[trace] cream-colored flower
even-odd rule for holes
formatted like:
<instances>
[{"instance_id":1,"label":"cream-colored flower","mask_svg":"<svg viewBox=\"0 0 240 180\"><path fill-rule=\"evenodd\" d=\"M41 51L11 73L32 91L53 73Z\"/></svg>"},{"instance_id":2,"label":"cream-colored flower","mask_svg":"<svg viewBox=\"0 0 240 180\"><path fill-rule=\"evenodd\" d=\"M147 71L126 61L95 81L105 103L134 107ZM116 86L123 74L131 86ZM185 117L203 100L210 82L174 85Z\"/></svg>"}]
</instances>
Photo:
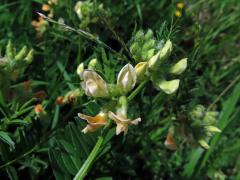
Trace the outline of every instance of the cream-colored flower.
<instances>
[{"instance_id":1,"label":"cream-colored flower","mask_svg":"<svg viewBox=\"0 0 240 180\"><path fill-rule=\"evenodd\" d=\"M86 127L81 131L84 133L93 132L100 128L101 127L106 125L107 123L107 114L103 112L101 112L95 116L91 117L93 116L89 116L79 113L78 112L78 116L82 119L86 120L88 123Z\"/></svg>"},{"instance_id":2,"label":"cream-colored flower","mask_svg":"<svg viewBox=\"0 0 240 180\"><path fill-rule=\"evenodd\" d=\"M137 125L141 120L141 118L136 118L138 119L132 120L128 119L122 115L118 113L118 115L117 115L110 111L108 114L109 118L113 120L117 125L116 130L116 135L118 135L122 132L124 132L124 135L126 135L128 131L128 125Z\"/></svg>"},{"instance_id":3,"label":"cream-colored flower","mask_svg":"<svg viewBox=\"0 0 240 180\"><path fill-rule=\"evenodd\" d=\"M136 83L137 77L136 72L132 65L130 64L128 64L124 66L119 73L117 79L117 85L121 92L121 93L125 94L132 90L134 87Z\"/></svg>"},{"instance_id":4,"label":"cream-colored flower","mask_svg":"<svg viewBox=\"0 0 240 180\"><path fill-rule=\"evenodd\" d=\"M80 20L81 19L82 19L83 16L82 13L81 7L83 3L82 1L78 1L75 6L74 9L77 14Z\"/></svg>"},{"instance_id":5,"label":"cream-colored flower","mask_svg":"<svg viewBox=\"0 0 240 180\"><path fill-rule=\"evenodd\" d=\"M171 94L177 91L177 90L179 86L180 80L178 79L174 79L176 80L171 80L169 81L163 80L158 83L157 82L157 86L167 94Z\"/></svg>"},{"instance_id":6,"label":"cream-colored flower","mask_svg":"<svg viewBox=\"0 0 240 180\"><path fill-rule=\"evenodd\" d=\"M76 71L80 78L82 79L82 75L84 70L84 64L82 63L80 63L77 68L77 71Z\"/></svg>"},{"instance_id":7,"label":"cream-colored flower","mask_svg":"<svg viewBox=\"0 0 240 180\"><path fill-rule=\"evenodd\" d=\"M179 75L185 71L187 67L187 58L183 58L185 59L182 59L171 67L170 69L170 73L174 74Z\"/></svg>"},{"instance_id":8,"label":"cream-colored flower","mask_svg":"<svg viewBox=\"0 0 240 180\"><path fill-rule=\"evenodd\" d=\"M83 82L81 83L82 87L85 91L85 93L87 96L98 97L107 97L109 96L109 92L107 87L107 83L103 80L101 76L96 73L95 71L89 70L84 70L82 74Z\"/></svg>"},{"instance_id":9,"label":"cream-colored flower","mask_svg":"<svg viewBox=\"0 0 240 180\"><path fill-rule=\"evenodd\" d=\"M171 53L173 48L172 46L172 42L170 40L166 41L166 42L162 48L162 49L159 50L157 54L152 57L148 62L149 69L152 70L158 70L159 66L163 61L169 57Z\"/></svg>"}]
</instances>

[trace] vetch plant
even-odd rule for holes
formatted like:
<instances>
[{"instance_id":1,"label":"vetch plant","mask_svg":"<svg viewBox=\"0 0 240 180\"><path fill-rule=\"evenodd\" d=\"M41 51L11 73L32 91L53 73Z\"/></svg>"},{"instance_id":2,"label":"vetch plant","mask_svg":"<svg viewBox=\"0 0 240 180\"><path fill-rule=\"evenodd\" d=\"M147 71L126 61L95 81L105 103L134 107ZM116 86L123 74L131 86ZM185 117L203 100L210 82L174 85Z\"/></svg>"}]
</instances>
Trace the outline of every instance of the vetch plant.
<instances>
[{"instance_id":1,"label":"vetch plant","mask_svg":"<svg viewBox=\"0 0 240 180\"><path fill-rule=\"evenodd\" d=\"M87 121L87 125L81 132L88 133L101 130L102 134L91 153L85 163L78 173L74 179L80 179L85 177L87 171L98 152L105 134L113 125L112 120L116 126L116 136L122 133L126 136L130 125L138 125L141 121L141 117L132 120L128 118L128 103L134 99L134 98L141 90L145 86L147 82L152 81L153 85L158 89L160 89L167 94L171 94L176 92L179 86L180 79L166 80L165 76L168 74L171 76L175 76L179 75L185 71L187 67L187 57L174 64L170 64L169 61L173 46L171 41L167 40L161 48L157 50L156 42L153 37L153 32L150 30L145 34L139 30L131 41L130 50L136 63L135 65L128 63L122 67L117 76L117 80L116 84L110 84L96 70L97 59L93 59L89 62L88 69L84 69L84 65L82 62L77 68L77 73L82 81L81 86L84 91L86 96L93 98L97 101L101 102L102 106L100 112L94 116L90 116L81 113L77 113L80 118ZM173 132L169 132L165 144L169 149L174 150L176 149L176 143L173 136Z\"/></svg>"}]
</instances>

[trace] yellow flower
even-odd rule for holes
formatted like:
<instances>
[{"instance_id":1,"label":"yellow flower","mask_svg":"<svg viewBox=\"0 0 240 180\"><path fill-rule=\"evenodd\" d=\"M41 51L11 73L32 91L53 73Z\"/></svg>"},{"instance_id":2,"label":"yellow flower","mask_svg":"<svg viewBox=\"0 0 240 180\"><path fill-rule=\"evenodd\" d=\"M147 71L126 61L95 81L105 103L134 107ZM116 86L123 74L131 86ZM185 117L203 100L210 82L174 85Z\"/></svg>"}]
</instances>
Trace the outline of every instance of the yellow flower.
<instances>
[{"instance_id":1,"label":"yellow flower","mask_svg":"<svg viewBox=\"0 0 240 180\"><path fill-rule=\"evenodd\" d=\"M177 8L179 9L183 9L184 7L184 3L180 2L178 3L177 4Z\"/></svg>"},{"instance_id":2,"label":"yellow flower","mask_svg":"<svg viewBox=\"0 0 240 180\"><path fill-rule=\"evenodd\" d=\"M181 17L182 15L182 13L181 12L177 10L175 13L176 18L177 17Z\"/></svg>"},{"instance_id":3,"label":"yellow flower","mask_svg":"<svg viewBox=\"0 0 240 180\"><path fill-rule=\"evenodd\" d=\"M118 135L122 132L124 132L124 135L126 135L128 131L128 125L137 125L141 120L141 118L136 118L138 119L132 120L128 119L122 115L118 113L118 115L117 115L110 111L108 114L109 118L113 120L117 125L116 130L116 135Z\"/></svg>"},{"instance_id":4,"label":"yellow flower","mask_svg":"<svg viewBox=\"0 0 240 180\"><path fill-rule=\"evenodd\" d=\"M147 66L148 66L147 62L139 62L135 67L136 74L137 76L137 80L142 80L147 70Z\"/></svg>"},{"instance_id":5,"label":"yellow flower","mask_svg":"<svg viewBox=\"0 0 240 180\"><path fill-rule=\"evenodd\" d=\"M81 131L84 133L93 132L100 128L101 127L106 125L107 123L107 117L106 113L102 112L101 112L95 116L94 117L85 115L80 113L78 113L78 116L82 119L86 120L88 123L86 127Z\"/></svg>"}]
</instances>

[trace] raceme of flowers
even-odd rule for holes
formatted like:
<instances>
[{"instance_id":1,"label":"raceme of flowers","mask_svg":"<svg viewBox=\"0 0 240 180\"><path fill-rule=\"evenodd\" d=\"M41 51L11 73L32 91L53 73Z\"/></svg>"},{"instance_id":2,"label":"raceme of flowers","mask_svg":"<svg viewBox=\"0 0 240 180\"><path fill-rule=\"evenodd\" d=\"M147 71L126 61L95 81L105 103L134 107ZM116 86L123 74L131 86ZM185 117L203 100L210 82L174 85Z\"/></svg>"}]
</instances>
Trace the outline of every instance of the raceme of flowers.
<instances>
[{"instance_id":1,"label":"raceme of flowers","mask_svg":"<svg viewBox=\"0 0 240 180\"><path fill-rule=\"evenodd\" d=\"M138 60L142 57L137 58L135 67L129 63L123 66L117 76L117 80L116 84L108 84L103 77L94 70L94 65L89 65L88 69L84 69L84 65L80 64L76 70L82 81L81 86L87 96L94 98L101 98L110 102L117 98L117 105L113 107L104 106L98 114L94 116L90 116L79 113L78 116L82 119L86 120L88 124L83 130L84 133L95 131L100 128L107 125L110 118L116 125L116 133L118 136L122 131L125 135L127 134L129 125L137 125L141 121L140 117L133 120L128 118L128 100L127 96L136 89L136 85L145 82L151 81L156 89L161 90L167 94L172 94L178 90L180 79L167 80L165 77L168 73L173 76L177 76L184 72L187 66L187 57L174 64L168 65L164 67L172 51L172 42L168 39L159 50L155 48L155 42L151 41L152 31L149 30L146 34L137 31L137 39L145 39L147 44L149 39L151 42L147 49L148 56L142 61ZM133 53L134 49L142 43L133 42L133 44L130 48ZM98 60L94 59L89 64L96 64Z\"/></svg>"}]
</instances>

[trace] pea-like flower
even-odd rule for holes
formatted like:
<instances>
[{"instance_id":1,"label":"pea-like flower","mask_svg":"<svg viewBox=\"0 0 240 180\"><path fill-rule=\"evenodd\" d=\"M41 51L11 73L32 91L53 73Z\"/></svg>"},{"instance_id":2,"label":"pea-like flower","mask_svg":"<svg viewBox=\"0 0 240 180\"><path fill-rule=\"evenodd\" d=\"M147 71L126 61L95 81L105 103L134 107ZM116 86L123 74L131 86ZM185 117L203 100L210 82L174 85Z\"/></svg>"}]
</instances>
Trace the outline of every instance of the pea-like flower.
<instances>
[{"instance_id":1,"label":"pea-like flower","mask_svg":"<svg viewBox=\"0 0 240 180\"><path fill-rule=\"evenodd\" d=\"M179 86L180 80L178 79L174 79L176 80L171 80L169 81L163 80L157 83L157 86L167 94L171 94L177 91L177 90Z\"/></svg>"},{"instance_id":2,"label":"pea-like flower","mask_svg":"<svg viewBox=\"0 0 240 180\"><path fill-rule=\"evenodd\" d=\"M78 116L82 119L86 120L88 123L86 127L81 131L84 133L93 132L100 128L101 127L106 125L107 123L107 114L103 112L101 112L95 116L92 117L92 116L85 115L80 113L78 113Z\"/></svg>"},{"instance_id":3,"label":"pea-like flower","mask_svg":"<svg viewBox=\"0 0 240 180\"><path fill-rule=\"evenodd\" d=\"M83 82L81 84L82 88L84 89L85 93L87 96L98 97L107 97L109 96L109 92L107 87L107 83L103 80L101 76L96 73L95 71L89 70L84 70L83 75L82 73Z\"/></svg>"},{"instance_id":4,"label":"pea-like flower","mask_svg":"<svg viewBox=\"0 0 240 180\"><path fill-rule=\"evenodd\" d=\"M158 70L159 67L161 63L169 57L171 53L173 48L172 47L172 43L169 39L159 51L156 55L155 55L148 61L148 65L150 70L154 70L154 71Z\"/></svg>"},{"instance_id":5,"label":"pea-like flower","mask_svg":"<svg viewBox=\"0 0 240 180\"><path fill-rule=\"evenodd\" d=\"M117 125L116 130L116 135L118 135L122 132L124 132L124 135L126 135L128 131L128 125L137 125L141 120L141 118L138 118L134 120L131 120L119 113L117 113L117 115L110 111L108 114L109 118L113 120Z\"/></svg>"},{"instance_id":6,"label":"pea-like flower","mask_svg":"<svg viewBox=\"0 0 240 180\"><path fill-rule=\"evenodd\" d=\"M170 73L174 74L179 75L185 71L187 67L187 58L185 58L181 60L171 67L170 72Z\"/></svg>"},{"instance_id":7,"label":"pea-like flower","mask_svg":"<svg viewBox=\"0 0 240 180\"><path fill-rule=\"evenodd\" d=\"M134 68L131 64L128 64L124 66L119 73L117 79L117 85L120 90L122 94L126 94L127 93L133 89L136 83L137 77L136 72Z\"/></svg>"},{"instance_id":8,"label":"pea-like flower","mask_svg":"<svg viewBox=\"0 0 240 180\"><path fill-rule=\"evenodd\" d=\"M143 79L145 74L147 70L147 62L142 62L138 63L135 67L136 75L137 75L137 79L138 81Z\"/></svg>"}]
</instances>

